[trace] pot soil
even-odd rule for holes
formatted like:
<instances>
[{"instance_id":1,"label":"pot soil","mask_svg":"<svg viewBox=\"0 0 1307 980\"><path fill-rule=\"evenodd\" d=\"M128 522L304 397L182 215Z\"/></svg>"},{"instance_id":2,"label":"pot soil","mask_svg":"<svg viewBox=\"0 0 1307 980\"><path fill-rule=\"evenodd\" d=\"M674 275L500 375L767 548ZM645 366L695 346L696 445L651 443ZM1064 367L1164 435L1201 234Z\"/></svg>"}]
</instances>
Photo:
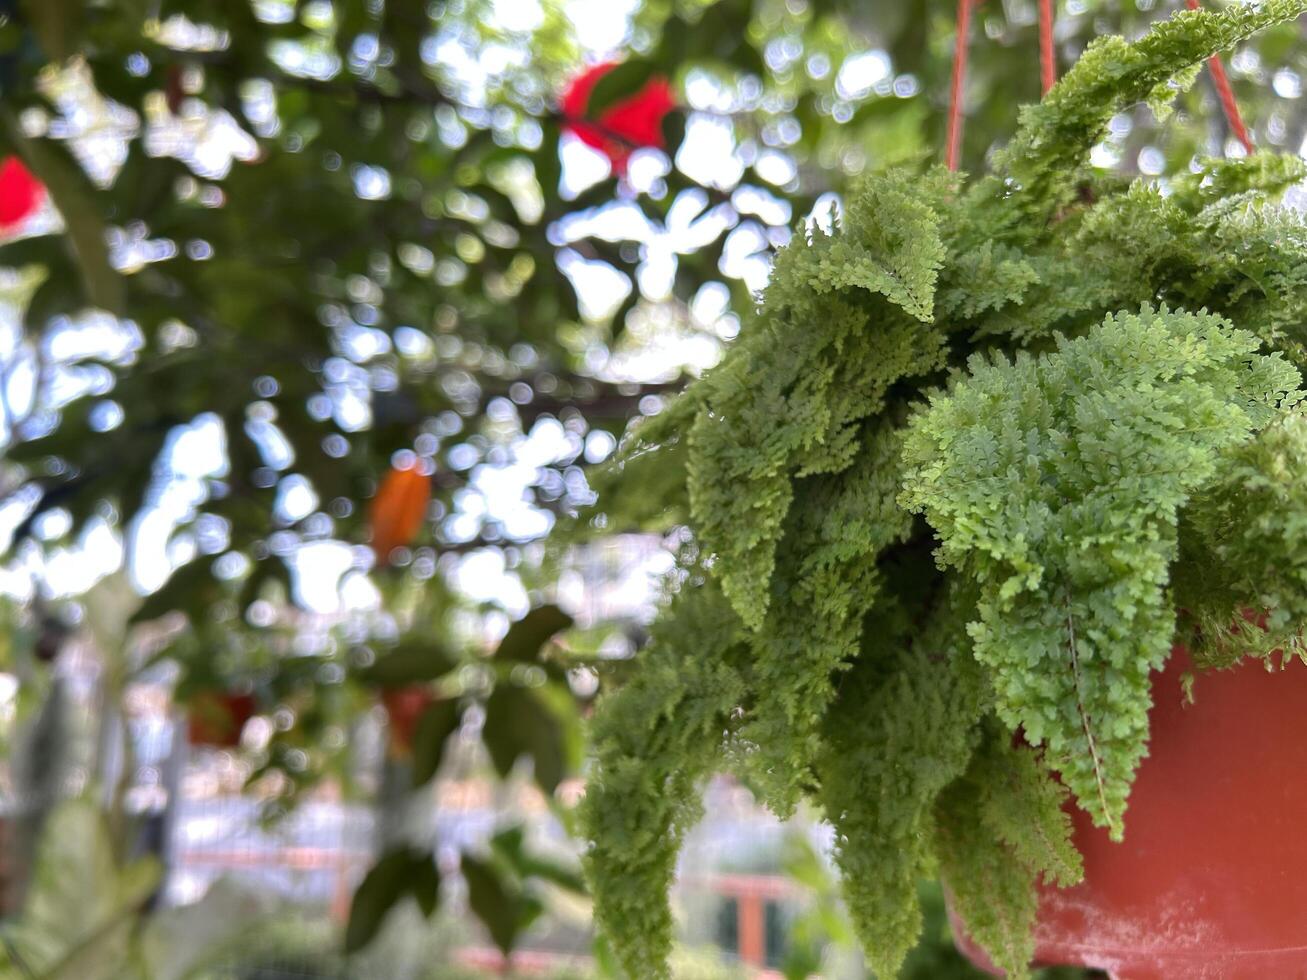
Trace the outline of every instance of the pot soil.
<instances>
[{"instance_id":1,"label":"pot soil","mask_svg":"<svg viewBox=\"0 0 1307 980\"><path fill-rule=\"evenodd\" d=\"M1177 647L1164 670L1154 677L1149 754L1140 766L1126 812L1124 843L1114 843L1078 809L1074 809L1075 840L1084 857L1085 881L1068 889L1042 888L1036 935L1038 965L1077 965L1104 969L1116 980L1307 978L1307 770L1307 667L1294 659L1282 669L1268 669L1266 661L1246 660L1229 670L1195 674L1192 703L1185 703L1180 680L1192 667L1187 652ZM959 949L979 968L996 973L986 954L966 937L965 925L949 910Z\"/></svg>"}]
</instances>

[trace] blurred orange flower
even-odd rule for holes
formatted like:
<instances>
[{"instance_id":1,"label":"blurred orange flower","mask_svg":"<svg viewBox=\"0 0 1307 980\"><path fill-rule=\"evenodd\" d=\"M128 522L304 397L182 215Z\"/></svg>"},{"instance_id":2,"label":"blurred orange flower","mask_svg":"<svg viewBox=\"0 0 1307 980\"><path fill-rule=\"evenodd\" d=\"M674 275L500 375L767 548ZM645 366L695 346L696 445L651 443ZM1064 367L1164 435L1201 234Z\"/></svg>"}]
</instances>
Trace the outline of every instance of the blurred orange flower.
<instances>
[{"instance_id":1,"label":"blurred orange flower","mask_svg":"<svg viewBox=\"0 0 1307 980\"><path fill-rule=\"evenodd\" d=\"M431 496L431 478L416 467L402 468L395 467L387 473L371 502L369 516L373 549L380 565L386 565L393 550L411 543L421 528Z\"/></svg>"}]
</instances>

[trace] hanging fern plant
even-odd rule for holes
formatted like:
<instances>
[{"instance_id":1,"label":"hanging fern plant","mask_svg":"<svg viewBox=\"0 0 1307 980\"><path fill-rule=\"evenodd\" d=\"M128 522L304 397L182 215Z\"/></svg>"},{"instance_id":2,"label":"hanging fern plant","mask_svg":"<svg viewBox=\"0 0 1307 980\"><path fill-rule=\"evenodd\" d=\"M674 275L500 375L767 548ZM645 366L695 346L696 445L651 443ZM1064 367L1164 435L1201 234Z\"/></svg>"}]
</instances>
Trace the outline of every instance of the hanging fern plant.
<instances>
[{"instance_id":1,"label":"hanging fern plant","mask_svg":"<svg viewBox=\"0 0 1307 980\"><path fill-rule=\"evenodd\" d=\"M1010 975L1023 975L1032 953L1037 881L1071 885L1082 874L1064 802L1070 798L1117 838L1128 833L1130 783L1147 748L1151 674L1181 642L1201 665L1223 666L1247 654L1296 649L1307 612L1307 506L1300 478L1307 428L1298 408L1307 353L1307 224L1277 196L1307 174L1298 157L1266 155L1214 163L1160 185L1092 173L1086 159L1114 114L1142 100L1161 110L1209 56L1307 9L1307 0L1267 0L1214 13L1182 12L1134 43L1100 38L1039 105L1027 108L993 175L967 181L943 171L875 175L850 197L835 230L800 236L778 255L768 288L720 365L629 440L602 504L621 510L624 480L646 484L651 471L676 489L659 503L693 530L667 605L631 680L605 698L594 727L597 757L583 809L598 922L631 977L662 977L673 925L665 898L682 836L697 818L700 779L720 767L739 771L782 817L806 797L833 823L846 896L875 973L892 977L919 934L918 878L939 874L976 939ZM1245 609L1269 610L1259 630L1230 630Z\"/></svg>"}]
</instances>

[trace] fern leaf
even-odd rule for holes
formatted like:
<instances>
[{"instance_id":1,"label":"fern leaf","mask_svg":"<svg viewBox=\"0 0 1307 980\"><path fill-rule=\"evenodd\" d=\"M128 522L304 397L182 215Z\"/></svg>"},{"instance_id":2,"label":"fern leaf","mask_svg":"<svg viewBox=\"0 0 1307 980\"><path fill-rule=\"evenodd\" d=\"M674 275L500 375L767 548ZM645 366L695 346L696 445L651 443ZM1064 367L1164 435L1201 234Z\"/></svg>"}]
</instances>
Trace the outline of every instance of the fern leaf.
<instances>
[{"instance_id":1,"label":"fern leaf","mask_svg":"<svg viewBox=\"0 0 1307 980\"><path fill-rule=\"evenodd\" d=\"M959 594L934 614L932 627L907 647L885 651L885 662L864 658L846 678L824 729L825 747L818 762L823 806L836 831L836 861L842 874L846 902L876 976L893 977L921 931L921 916L916 900L917 882L929 866L928 840L933 806L943 789L967 768L985 698L984 682L967 652L964 625L971 606ZM868 639L872 647L895 640L877 629Z\"/></svg>"},{"instance_id":2,"label":"fern leaf","mask_svg":"<svg viewBox=\"0 0 1307 980\"><path fill-rule=\"evenodd\" d=\"M1094 40L1076 62L1040 103L1021 109L1019 132L996 160L999 169L1010 174L1032 200L1053 208L1070 198L1073 182L1067 180L1084 164L1092 147L1101 139L1111 118L1127 106L1146 101L1164 105L1174 94L1173 80L1185 85L1192 81L1194 70L1212 55L1230 48L1261 30L1307 12L1307 0L1267 0L1259 3L1236 4L1219 11L1199 10L1178 12L1132 44L1119 37L1101 37Z\"/></svg>"},{"instance_id":3,"label":"fern leaf","mask_svg":"<svg viewBox=\"0 0 1307 980\"><path fill-rule=\"evenodd\" d=\"M924 203L920 188L913 197L901 175L871 179L851 206L847 228L811 242L798 239L780 254L761 310L747 327L748 333L706 380L702 407L689 434L688 480L691 510L704 547L718 558L723 590L747 626L761 629L768 608L776 548L793 498L793 479L798 475L839 472L851 463L857 448L858 421L881 412L888 389L902 378L934 372L942 363L942 337L911 317L929 317L937 268L943 257L934 210ZM951 184L939 178L926 183L924 199L945 193Z\"/></svg>"},{"instance_id":4,"label":"fern leaf","mask_svg":"<svg viewBox=\"0 0 1307 980\"><path fill-rule=\"evenodd\" d=\"M1016 741L1009 733L993 725L987 732L984 744L973 763L973 776L981 787L979 817L995 838L1005 844L1032 876L1039 874L1047 883L1065 887L1078 883L1083 878L1083 861L1072 841L1072 822L1064 806L1069 794L1042 763L1037 751Z\"/></svg>"},{"instance_id":5,"label":"fern leaf","mask_svg":"<svg viewBox=\"0 0 1307 980\"><path fill-rule=\"evenodd\" d=\"M591 845L583 862L595 899L595 914L600 929L631 980L667 977L667 957L672 947L673 921L666 895L674 874L680 840L700 816L699 784L719 763L733 712L746 696L738 624L714 585L683 586L660 620L637 675L630 682L602 700L594 723L593 738L600 751L588 781L580 819Z\"/></svg>"},{"instance_id":6,"label":"fern leaf","mask_svg":"<svg viewBox=\"0 0 1307 980\"><path fill-rule=\"evenodd\" d=\"M1293 411L1262 431L1256 439L1235 448L1222 462L1220 475L1184 512L1181 527L1181 560L1177 563L1176 600L1197 627L1189 643L1197 663L1224 667L1246 655L1267 657L1276 652L1307 656L1304 630L1307 626L1307 487L1302 478L1307 469L1307 416Z\"/></svg>"},{"instance_id":7,"label":"fern leaf","mask_svg":"<svg viewBox=\"0 0 1307 980\"><path fill-rule=\"evenodd\" d=\"M1279 355L1257 355L1257 338L1211 315L1145 309L1137 316L1110 317L1080 340L1060 340L1057 352L1037 359L1020 353L1014 361L973 359L971 374L912 421L905 444L905 505L924 513L940 537L940 558L977 582L982 591L978 619L970 626L977 658L993 672L1000 716L1036 744L1047 744L1048 757L1085 809L1118 837L1133 770L1145 751L1150 671L1161 666L1172 642L1173 615L1165 594L1169 567L1176 555L1178 512L1190 495L1214 475L1221 452L1244 441L1296 398L1299 376Z\"/></svg>"},{"instance_id":8,"label":"fern leaf","mask_svg":"<svg viewBox=\"0 0 1307 980\"><path fill-rule=\"evenodd\" d=\"M877 561L885 549L907 538L912 521L897 505L900 432L888 423L870 427L854 465L839 474L809 477L794 484L804 506L791 518L779 552L779 567L773 582L773 599L764 628L751 637L752 673L758 694L739 736L753 747L748 759L749 780L776 814L784 816L793 811L809 778L820 726L841 674L858 654L864 616L879 596L881 576Z\"/></svg>"},{"instance_id":9,"label":"fern leaf","mask_svg":"<svg viewBox=\"0 0 1307 980\"><path fill-rule=\"evenodd\" d=\"M966 925L970 938L981 946L1010 980L1024 980L1030 976L1029 967L1035 951L1033 928L1039 906L1032 876L1006 843L996 838L976 816L983 804L984 786L978 779L963 779L948 787L941 795L934 809L933 849L939 861L940 876L955 911Z\"/></svg>"}]
</instances>

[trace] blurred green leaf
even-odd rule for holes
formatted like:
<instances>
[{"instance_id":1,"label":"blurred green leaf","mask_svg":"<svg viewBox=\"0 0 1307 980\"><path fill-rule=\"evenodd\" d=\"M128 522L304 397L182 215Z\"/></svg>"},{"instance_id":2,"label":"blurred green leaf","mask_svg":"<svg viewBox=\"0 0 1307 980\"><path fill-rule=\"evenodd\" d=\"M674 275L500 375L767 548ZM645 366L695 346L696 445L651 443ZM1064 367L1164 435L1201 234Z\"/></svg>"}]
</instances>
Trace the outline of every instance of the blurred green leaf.
<instances>
[{"instance_id":1,"label":"blurred green leaf","mask_svg":"<svg viewBox=\"0 0 1307 980\"><path fill-rule=\"evenodd\" d=\"M408 851L395 851L386 854L370 869L354 894L345 936L345 951L351 953L360 950L374 939L386 915L407 891L407 877L411 863Z\"/></svg>"},{"instance_id":2,"label":"blurred green leaf","mask_svg":"<svg viewBox=\"0 0 1307 980\"><path fill-rule=\"evenodd\" d=\"M85 15L82 3L77 0L24 0L23 11L35 31L42 49L51 62L63 62L76 53Z\"/></svg>"},{"instance_id":3,"label":"blurred green leaf","mask_svg":"<svg viewBox=\"0 0 1307 980\"><path fill-rule=\"evenodd\" d=\"M550 639L573 624L572 617L555 605L544 605L531 610L519 620L512 624L498 646L495 656L499 661L541 664L541 652Z\"/></svg>"},{"instance_id":4,"label":"blurred green leaf","mask_svg":"<svg viewBox=\"0 0 1307 980\"><path fill-rule=\"evenodd\" d=\"M152 621L174 611L184 612L193 620L203 618L211 606L221 600L226 589L213 573L213 567L217 556L206 556L182 566L174 572L163 586L147 596L131 617L130 622L135 623Z\"/></svg>"},{"instance_id":5,"label":"blurred green leaf","mask_svg":"<svg viewBox=\"0 0 1307 980\"><path fill-rule=\"evenodd\" d=\"M614 67L598 79L591 90L586 105L586 118L598 119L608 108L638 93L656 72L656 65L643 59L631 58Z\"/></svg>"},{"instance_id":6,"label":"blurred green leaf","mask_svg":"<svg viewBox=\"0 0 1307 980\"><path fill-rule=\"evenodd\" d=\"M423 640L413 640L402 643L389 653L382 655L370 666L359 671L359 675L364 682L386 688L399 688L415 683L437 679L452 670L456 663L446 650L434 643Z\"/></svg>"},{"instance_id":7,"label":"blurred green leaf","mask_svg":"<svg viewBox=\"0 0 1307 980\"><path fill-rule=\"evenodd\" d=\"M566 754L565 736L561 722L544 704L534 691L509 684L499 684L486 702L486 717L482 736L496 769L502 777L508 775L519 758L525 755L532 759L535 780L547 794L552 794L566 773Z\"/></svg>"},{"instance_id":8,"label":"blurred green leaf","mask_svg":"<svg viewBox=\"0 0 1307 980\"><path fill-rule=\"evenodd\" d=\"M434 914L438 906L439 900L440 877L432 856L427 854L423 859L416 861L412 868L411 890L416 901L425 916L429 918Z\"/></svg>"},{"instance_id":9,"label":"blurred green leaf","mask_svg":"<svg viewBox=\"0 0 1307 980\"><path fill-rule=\"evenodd\" d=\"M412 894L426 915L430 915L437 903L439 881L431 853L409 847L388 851L371 868L354 894L345 935L345 952L354 953L368 945L376 936L387 914L401 899Z\"/></svg>"},{"instance_id":10,"label":"blurred green leaf","mask_svg":"<svg viewBox=\"0 0 1307 980\"><path fill-rule=\"evenodd\" d=\"M122 278L110 263L104 222L86 174L62 146L49 140L31 139L25 136L12 112L0 106L0 122L6 131L7 139L18 146L25 161L35 176L39 178L64 219L68 244L80 268L87 299L91 304L114 314L123 315L126 311L126 288Z\"/></svg>"},{"instance_id":11,"label":"blurred green leaf","mask_svg":"<svg viewBox=\"0 0 1307 980\"><path fill-rule=\"evenodd\" d=\"M685 139L687 120L686 112L678 110L673 110L664 116L661 123L661 127L665 150L673 160Z\"/></svg>"},{"instance_id":12,"label":"blurred green leaf","mask_svg":"<svg viewBox=\"0 0 1307 980\"><path fill-rule=\"evenodd\" d=\"M108 824L93 802L80 799L62 802L48 817L35 857L33 879L20 917L6 925L6 944L11 958L20 957L30 973L46 980L119 980L127 970L137 913L158 887L163 868L152 857L121 866L116 862Z\"/></svg>"},{"instance_id":13,"label":"blurred green leaf","mask_svg":"<svg viewBox=\"0 0 1307 980\"><path fill-rule=\"evenodd\" d=\"M437 701L427 707L418 720L413 739L413 783L415 787L425 785L435 774L442 758L446 740L460 729L461 715L457 701L449 699Z\"/></svg>"},{"instance_id":14,"label":"blurred green leaf","mask_svg":"<svg viewBox=\"0 0 1307 980\"><path fill-rule=\"evenodd\" d=\"M465 853L461 861L461 869L468 888L469 905L476 916L485 926L497 948L507 957L513 951L519 937L543 913L543 907L539 900L523 891L520 885L493 863Z\"/></svg>"}]
</instances>

